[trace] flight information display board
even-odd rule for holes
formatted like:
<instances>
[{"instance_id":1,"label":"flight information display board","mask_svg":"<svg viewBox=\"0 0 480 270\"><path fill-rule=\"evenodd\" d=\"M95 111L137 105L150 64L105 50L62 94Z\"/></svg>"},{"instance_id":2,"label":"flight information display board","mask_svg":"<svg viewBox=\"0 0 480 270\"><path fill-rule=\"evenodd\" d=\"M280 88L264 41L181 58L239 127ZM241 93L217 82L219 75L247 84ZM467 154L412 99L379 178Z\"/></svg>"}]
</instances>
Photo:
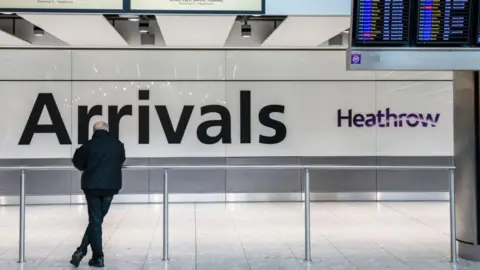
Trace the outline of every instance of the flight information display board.
<instances>
[{"instance_id":1,"label":"flight information display board","mask_svg":"<svg viewBox=\"0 0 480 270\"><path fill-rule=\"evenodd\" d=\"M353 29L354 39L359 46L376 46L384 44L395 45L404 45L408 44L409 36L409 24L410 0L356 0L356 8L354 16L356 23Z\"/></svg>"},{"instance_id":2,"label":"flight information display board","mask_svg":"<svg viewBox=\"0 0 480 270\"><path fill-rule=\"evenodd\" d=\"M478 18L477 23L478 23L477 26L477 33L476 35L477 45L480 45L480 7L477 13Z\"/></svg>"},{"instance_id":3,"label":"flight information display board","mask_svg":"<svg viewBox=\"0 0 480 270\"><path fill-rule=\"evenodd\" d=\"M439 45L446 44L450 46L453 45L457 45L464 46L469 44L470 31L474 29L470 24L471 11L470 9L472 0L418 0L418 17L416 43L418 45Z\"/></svg>"},{"instance_id":4,"label":"flight information display board","mask_svg":"<svg viewBox=\"0 0 480 270\"><path fill-rule=\"evenodd\" d=\"M436 47L467 47L480 46L480 0L354 0L352 20L352 46L357 47Z\"/></svg>"}]
</instances>

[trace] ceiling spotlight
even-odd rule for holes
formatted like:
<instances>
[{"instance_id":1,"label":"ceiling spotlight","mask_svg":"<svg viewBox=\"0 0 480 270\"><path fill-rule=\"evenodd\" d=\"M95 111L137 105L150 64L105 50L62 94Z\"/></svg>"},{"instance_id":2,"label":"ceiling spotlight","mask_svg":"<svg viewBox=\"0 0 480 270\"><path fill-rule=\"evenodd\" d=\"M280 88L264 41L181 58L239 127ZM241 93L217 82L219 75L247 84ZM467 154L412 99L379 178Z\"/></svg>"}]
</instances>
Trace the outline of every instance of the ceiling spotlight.
<instances>
[{"instance_id":1,"label":"ceiling spotlight","mask_svg":"<svg viewBox=\"0 0 480 270\"><path fill-rule=\"evenodd\" d=\"M148 33L149 31L149 21L140 21L139 26L139 32L142 33Z\"/></svg>"},{"instance_id":2,"label":"ceiling spotlight","mask_svg":"<svg viewBox=\"0 0 480 270\"><path fill-rule=\"evenodd\" d=\"M251 30L252 32L251 26L252 25L248 24L247 17L245 17L244 20L244 22L241 28L241 33L242 37L247 38L251 37Z\"/></svg>"},{"instance_id":3,"label":"ceiling spotlight","mask_svg":"<svg viewBox=\"0 0 480 270\"><path fill-rule=\"evenodd\" d=\"M119 17L122 18L128 19L130 21L135 22L140 21L140 17L136 15L124 14L120 14Z\"/></svg>"},{"instance_id":4,"label":"ceiling spotlight","mask_svg":"<svg viewBox=\"0 0 480 270\"><path fill-rule=\"evenodd\" d=\"M34 26L34 27L33 31L35 36L44 36L44 30L37 26Z\"/></svg>"},{"instance_id":5,"label":"ceiling spotlight","mask_svg":"<svg viewBox=\"0 0 480 270\"><path fill-rule=\"evenodd\" d=\"M133 16L128 17L128 20L134 22L136 22L140 21L140 17L135 15L131 15Z\"/></svg>"}]
</instances>

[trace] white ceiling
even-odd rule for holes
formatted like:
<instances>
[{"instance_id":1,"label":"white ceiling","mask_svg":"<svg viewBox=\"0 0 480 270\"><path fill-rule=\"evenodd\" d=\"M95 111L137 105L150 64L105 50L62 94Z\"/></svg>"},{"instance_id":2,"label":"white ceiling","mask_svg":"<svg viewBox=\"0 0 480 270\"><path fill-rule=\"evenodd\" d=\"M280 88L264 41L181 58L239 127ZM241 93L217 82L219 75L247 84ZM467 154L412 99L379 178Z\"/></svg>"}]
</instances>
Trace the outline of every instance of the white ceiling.
<instances>
[{"instance_id":1,"label":"white ceiling","mask_svg":"<svg viewBox=\"0 0 480 270\"><path fill-rule=\"evenodd\" d=\"M128 44L120 35L111 24L107 21L103 15L68 15L60 14L56 15L38 14L17 14L26 20L50 33L71 46L128 46Z\"/></svg>"},{"instance_id":2,"label":"white ceiling","mask_svg":"<svg viewBox=\"0 0 480 270\"><path fill-rule=\"evenodd\" d=\"M150 33L154 34L155 46L162 47L166 46L175 47L309 47L328 46L328 40L340 34L349 28L350 21L349 16L289 16L283 22L277 18L276 21L260 19L248 21L252 28L252 36L248 38L241 38L241 28L242 22L237 20L236 16L227 15L223 16L205 15L192 16L174 15L157 15L155 21L150 22ZM102 15L33 14L18 14L20 19L0 18L0 46L70 46L109 47L142 46L141 36L138 30L139 21L117 20L113 23ZM45 30L45 35L41 37L33 36L33 25L35 25Z\"/></svg>"},{"instance_id":3,"label":"white ceiling","mask_svg":"<svg viewBox=\"0 0 480 270\"><path fill-rule=\"evenodd\" d=\"M261 46L267 47L314 47L324 43L333 37L341 33L349 28L350 21L350 17L347 16L343 17L314 17L292 16L288 16L285 20L262 44Z\"/></svg>"},{"instance_id":4,"label":"white ceiling","mask_svg":"<svg viewBox=\"0 0 480 270\"><path fill-rule=\"evenodd\" d=\"M182 47L186 46L191 47L220 47L224 46L233 25L236 19L236 16L156 16L156 19L167 46L178 46Z\"/></svg>"},{"instance_id":5,"label":"white ceiling","mask_svg":"<svg viewBox=\"0 0 480 270\"><path fill-rule=\"evenodd\" d=\"M27 46L32 44L15 36L4 31L0 31L0 44L4 44L10 46Z\"/></svg>"}]
</instances>

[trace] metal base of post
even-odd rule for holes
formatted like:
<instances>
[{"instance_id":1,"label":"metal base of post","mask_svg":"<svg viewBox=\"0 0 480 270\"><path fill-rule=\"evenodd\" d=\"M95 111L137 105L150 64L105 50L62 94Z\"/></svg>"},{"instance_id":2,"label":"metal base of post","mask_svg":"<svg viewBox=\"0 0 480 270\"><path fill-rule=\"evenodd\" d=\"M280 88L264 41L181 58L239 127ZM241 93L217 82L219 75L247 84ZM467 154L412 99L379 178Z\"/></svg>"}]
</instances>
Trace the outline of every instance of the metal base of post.
<instances>
[{"instance_id":1,"label":"metal base of post","mask_svg":"<svg viewBox=\"0 0 480 270\"><path fill-rule=\"evenodd\" d=\"M24 263L25 261L25 218L26 214L25 213L26 209L25 198L25 178L26 178L24 169L21 172L20 191L19 198L20 196L19 218L19 254L18 263Z\"/></svg>"},{"instance_id":2,"label":"metal base of post","mask_svg":"<svg viewBox=\"0 0 480 270\"><path fill-rule=\"evenodd\" d=\"M455 172L454 170L450 170L450 186L449 191L450 197L449 201L450 217L450 252L451 250L450 259L451 263L457 263L458 259L457 249L456 234L456 223L455 200Z\"/></svg>"},{"instance_id":3,"label":"metal base of post","mask_svg":"<svg viewBox=\"0 0 480 270\"><path fill-rule=\"evenodd\" d=\"M169 213L168 182L168 170L164 168L164 180L163 201L163 257L162 261L168 261L169 259Z\"/></svg>"},{"instance_id":4,"label":"metal base of post","mask_svg":"<svg viewBox=\"0 0 480 270\"><path fill-rule=\"evenodd\" d=\"M305 172L305 259L303 259L307 262L311 262L312 261L311 256L311 247L310 220L310 174L309 169L306 169Z\"/></svg>"}]
</instances>

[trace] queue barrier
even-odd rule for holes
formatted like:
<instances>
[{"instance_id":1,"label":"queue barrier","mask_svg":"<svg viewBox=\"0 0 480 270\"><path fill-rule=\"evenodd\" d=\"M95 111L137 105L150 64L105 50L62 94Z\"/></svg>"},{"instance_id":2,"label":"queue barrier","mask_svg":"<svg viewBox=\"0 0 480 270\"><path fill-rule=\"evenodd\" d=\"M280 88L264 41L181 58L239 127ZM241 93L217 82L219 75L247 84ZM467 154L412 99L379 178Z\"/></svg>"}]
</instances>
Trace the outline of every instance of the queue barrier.
<instances>
[{"instance_id":1,"label":"queue barrier","mask_svg":"<svg viewBox=\"0 0 480 270\"><path fill-rule=\"evenodd\" d=\"M456 229L455 196L454 184L455 182L455 166L370 166L348 165L168 165L139 165L137 166L124 166L124 170L164 170L163 207L163 261L169 261L169 220L168 175L168 170L210 170L214 169L237 170L245 169L262 170L266 169L273 170L284 170L299 169L304 171L304 199L305 209L304 217L305 243L304 259L307 263L312 261L311 254L310 213L310 170L368 170L399 171L404 170L419 171L432 170L449 172L449 198L450 220L450 263L457 263ZM26 207L25 200L25 189L26 171L71 171L76 169L71 166L12 166L10 167L0 167L0 171L16 171L20 172L21 184L20 183L19 226L19 252L18 263L25 263L25 212Z\"/></svg>"}]
</instances>

